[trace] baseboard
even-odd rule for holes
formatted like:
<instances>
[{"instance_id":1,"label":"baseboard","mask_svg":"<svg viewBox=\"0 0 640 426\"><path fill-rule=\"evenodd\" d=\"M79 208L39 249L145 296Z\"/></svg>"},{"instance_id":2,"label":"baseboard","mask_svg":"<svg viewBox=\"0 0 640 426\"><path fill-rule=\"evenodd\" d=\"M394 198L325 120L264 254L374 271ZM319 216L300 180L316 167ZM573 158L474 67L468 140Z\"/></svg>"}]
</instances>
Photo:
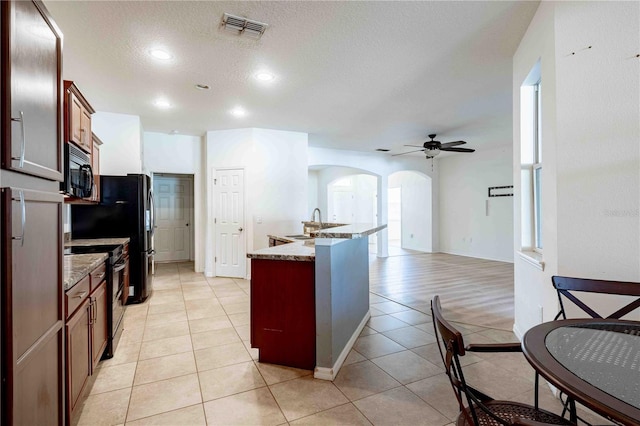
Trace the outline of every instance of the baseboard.
<instances>
[{"instance_id":1,"label":"baseboard","mask_svg":"<svg viewBox=\"0 0 640 426\"><path fill-rule=\"evenodd\" d=\"M511 259L503 259L488 257L480 256L476 255L472 255L468 253L462 253L451 251L446 251L440 250L439 253L454 255L458 256L474 258L495 261L497 261L505 263L509 263L513 264L515 260ZM434 251L433 253L438 253Z\"/></svg>"},{"instance_id":2,"label":"baseboard","mask_svg":"<svg viewBox=\"0 0 640 426\"><path fill-rule=\"evenodd\" d=\"M512 330L518 339L518 340L522 342L524 334L522 333L515 322L514 323L513 328Z\"/></svg>"},{"instance_id":3,"label":"baseboard","mask_svg":"<svg viewBox=\"0 0 640 426\"><path fill-rule=\"evenodd\" d=\"M324 380L333 381L337 375L344 362L364 327L370 318L370 311L369 309L350 338L332 367L320 367L316 366L314 370L314 378Z\"/></svg>"}]
</instances>

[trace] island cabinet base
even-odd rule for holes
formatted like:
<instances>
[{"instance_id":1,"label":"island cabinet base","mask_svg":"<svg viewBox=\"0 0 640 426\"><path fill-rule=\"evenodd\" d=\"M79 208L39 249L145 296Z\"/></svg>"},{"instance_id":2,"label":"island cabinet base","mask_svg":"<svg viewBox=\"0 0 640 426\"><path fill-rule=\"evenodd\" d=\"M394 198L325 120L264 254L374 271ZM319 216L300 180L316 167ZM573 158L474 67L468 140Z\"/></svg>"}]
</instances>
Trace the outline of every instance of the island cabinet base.
<instances>
[{"instance_id":1,"label":"island cabinet base","mask_svg":"<svg viewBox=\"0 0 640 426\"><path fill-rule=\"evenodd\" d=\"M251 347L259 349L259 361L311 370L315 368L316 357L315 278L315 262L277 260L251 259Z\"/></svg>"}]
</instances>

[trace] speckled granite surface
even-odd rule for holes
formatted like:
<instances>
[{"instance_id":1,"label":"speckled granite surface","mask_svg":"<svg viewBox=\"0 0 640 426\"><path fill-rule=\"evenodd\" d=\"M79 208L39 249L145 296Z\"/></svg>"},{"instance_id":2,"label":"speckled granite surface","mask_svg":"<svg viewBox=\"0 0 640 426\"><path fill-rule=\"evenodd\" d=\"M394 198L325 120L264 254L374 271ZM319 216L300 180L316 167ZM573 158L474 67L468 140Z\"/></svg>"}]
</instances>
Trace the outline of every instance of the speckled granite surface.
<instances>
[{"instance_id":1,"label":"speckled granite surface","mask_svg":"<svg viewBox=\"0 0 640 426\"><path fill-rule=\"evenodd\" d=\"M65 247L80 246L108 245L119 245L127 243L131 240L127 237L121 237L119 238L108 238L86 239L73 239L64 243Z\"/></svg>"},{"instance_id":2,"label":"speckled granite surface","mask_svg":"<svg viewBox=\"0 0 640 426\"><path fill-rule=\"evenodd\" d=\"M307 244L303 241L295 241L290 243L257 250L247 254L248 258L256 259L275 260L306 261L315 261L315 246L311 244ZM284 241L289 239L278 237L277 238Z\"/></svg>"},{"instance_id":3,"label":"speckled granite surface","mask_svg":"<svg viewBox=\"0 0 640 426\"><path fill-rule=\"evenodd\" d=\"M282 241L291 241L290 243L257 250L247 254L248 258L256 259L277 260L308 261L315 261L315 246L312 240L293 240L295 239L280 236L268 235L269 238L273 238ZM354 224L324 229L317 232L312 232L311 235L317 238L352 239L359 238L363 238L387 227L387 225L380 225L361 223Z\"/></svg>"},{"instance_id":4,"label":"speckled granite surface","mask_svg":"<svg viewBox=\"0 0 640 426\"><path fill-rule=\"evenodd\" d=\"M64 265L63 284L64 292L68 290L102 263L104 263L108 257L108 253L95 253L93 254L87 254L67 255L63 256L64 260Z\"/></svg>"},{"instance_id":5,"label":"speckled granite surface","mask_svg":"<svg viewBox=\"0 0 640 426\"><path fill-rule=\"evenodd\" d=\"M317 238L329 238L352 239L365 237L381 230L387 227L387 225L378 225L367 223L357 223L336 227L323 229L311 233L311 235Z\"/></svg>"}]
</instances>

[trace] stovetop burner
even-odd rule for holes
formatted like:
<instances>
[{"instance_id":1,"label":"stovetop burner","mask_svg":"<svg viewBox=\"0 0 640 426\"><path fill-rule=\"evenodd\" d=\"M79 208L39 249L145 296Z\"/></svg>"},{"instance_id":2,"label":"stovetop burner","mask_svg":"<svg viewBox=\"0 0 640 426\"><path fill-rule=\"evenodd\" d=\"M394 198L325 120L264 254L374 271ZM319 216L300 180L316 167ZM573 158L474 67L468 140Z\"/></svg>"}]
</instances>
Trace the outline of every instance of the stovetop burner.
<instances>
[{"instance_id":1,"label":"stovetop burner","mask_svg":"<svg viewBox=\"0 0 640 426\"><path fill-rule=\"evenodd\" d=\"M109 263L113 264L121 257L122 253L122 245L93 245L91 246L73 246L64 248L64 254L80 254L103 253L109 253Z\"/></svg>"}]
</instances>

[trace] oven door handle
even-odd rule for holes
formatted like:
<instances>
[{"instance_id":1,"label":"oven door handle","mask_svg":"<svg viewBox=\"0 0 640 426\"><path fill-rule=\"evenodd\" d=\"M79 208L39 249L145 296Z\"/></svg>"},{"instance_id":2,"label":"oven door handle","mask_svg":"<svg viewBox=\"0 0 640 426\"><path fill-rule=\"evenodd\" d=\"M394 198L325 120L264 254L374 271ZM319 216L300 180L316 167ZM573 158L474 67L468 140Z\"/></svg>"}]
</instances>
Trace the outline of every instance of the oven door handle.
<instances>
[{"instance_id":1,"label":"oven door handle","mask_svg":"<svg viewBox=\"0 0 640 426\"><path fill-rule=\"evenodd\" d=\"M126 266L127 262L125 260L124 262L120 262L116 263L116 264L113 271L114 273L122 271Z\"/></svg>"}]
</instances>

